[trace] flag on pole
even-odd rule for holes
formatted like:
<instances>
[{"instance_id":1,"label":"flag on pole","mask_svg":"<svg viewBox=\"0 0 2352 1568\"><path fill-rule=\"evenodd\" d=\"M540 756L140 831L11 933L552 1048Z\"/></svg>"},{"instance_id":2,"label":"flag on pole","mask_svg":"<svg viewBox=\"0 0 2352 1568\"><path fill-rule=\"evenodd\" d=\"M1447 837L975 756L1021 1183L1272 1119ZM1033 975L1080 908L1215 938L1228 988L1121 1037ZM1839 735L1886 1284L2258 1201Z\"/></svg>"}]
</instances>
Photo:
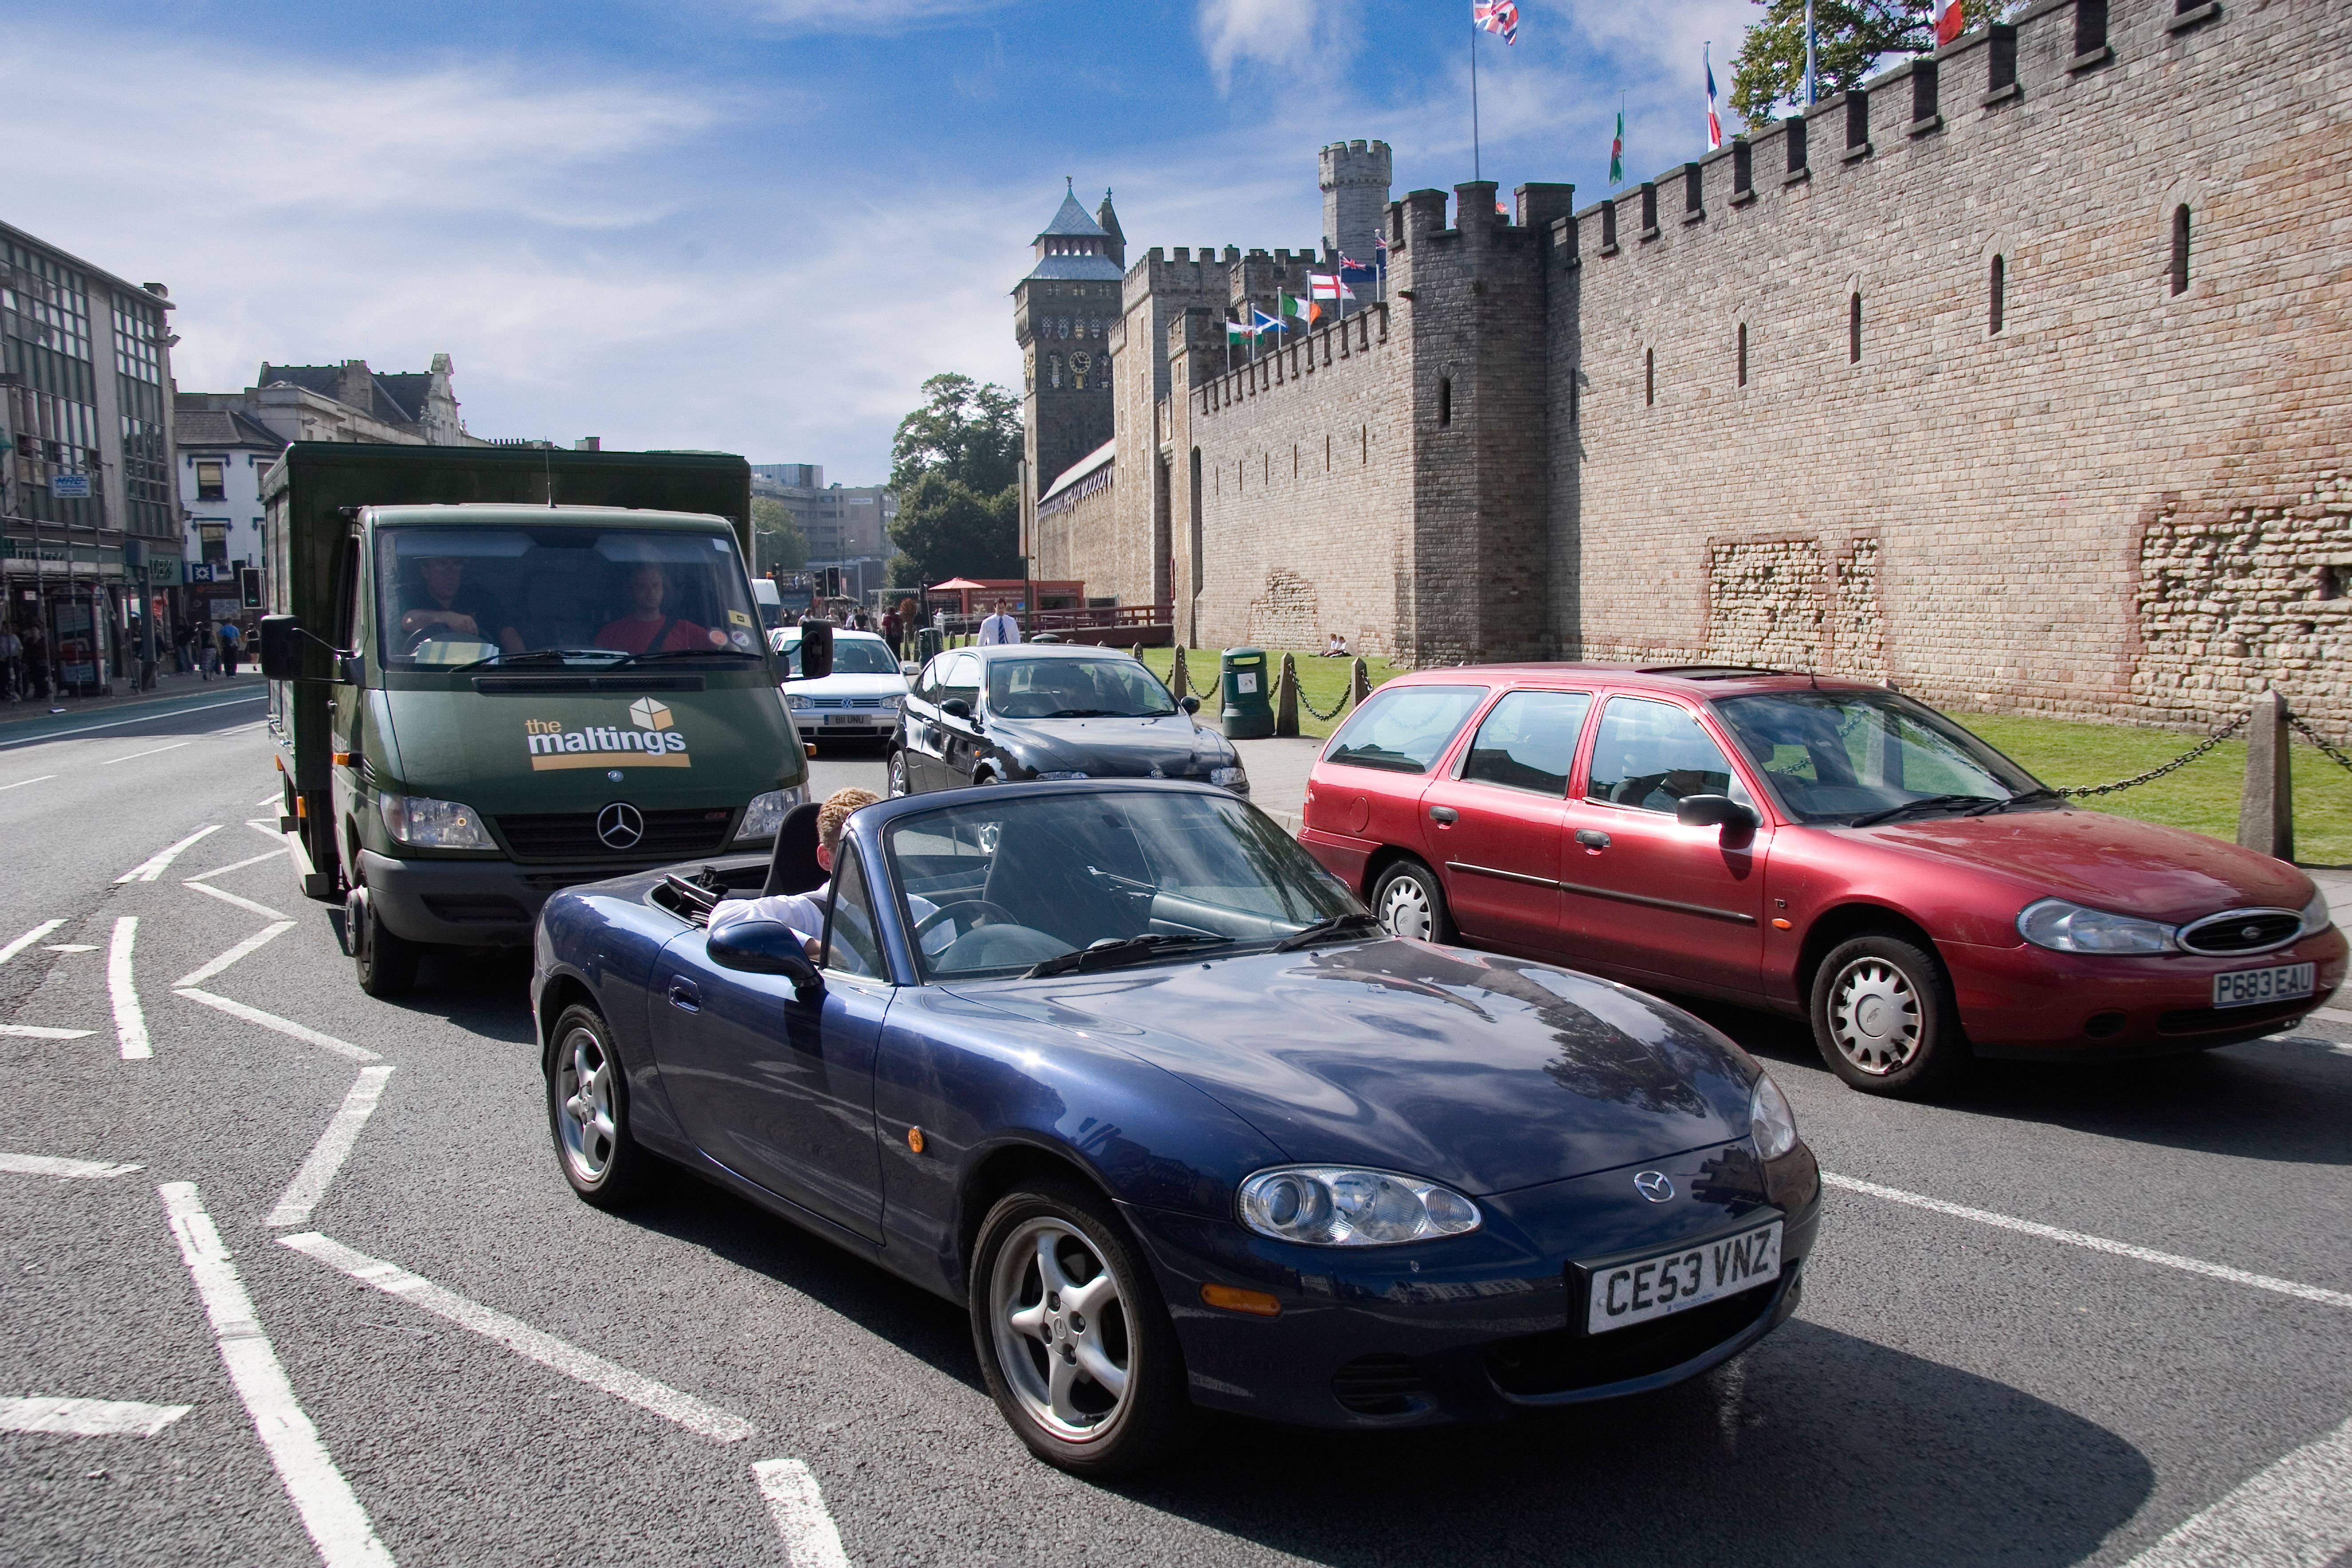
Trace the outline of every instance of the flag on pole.
<instances>
[{"instance_id":1,"label":"flag on pole","mask_svg":"<svg viewBox=\"0 0 2352 1568\"><path fill-rule=\"evenodd\" d=\"M1277 296L1277 314L1285 319L1296 319L1311 328L1320 315L1320 309L1310 300L1281 291Z\"/></svg>"},{"instance_id":2,"label":"flag on pole","mask_svg":"<svg viewBox=\"0 0 2352 1568\"><path fill-rule=\"evenodd\" d=\"M1342 254L1339 258L1339 270L1337 276L1344 293L1332 297L1353 298L1352 285L1377 283L1377 266L1360 263Z\"/></svg>"},{"instance_id":3,"label":"flag on pole","mask_svg":"<svg viewBox=\"0 0 2352 1568\"><path fill-rule=\"evenodd\" d=\"M1353 291L1347 285L1345 270L1339 274L1309 274L1310 295L1315 300L1338 300L1354 299ZM1354 265L1341 258L1343 269ZM1369 271L1369 268L1356 268L1360 271Z\"/></svg>"},{"instance_id":4,"label":"flag on pole","mask_svg":"<svg viewBox=\"0 0 2352 1568\"><path fill-rule=\"evenodd\" d=\"M1611 152L1610 182L1612 186L1622 183L1622 157L1624 129L1624 114L1622 103L1618 113Z\"/></svg>"},{"instance_id":5,"label":"flag on pole","mask_svg":"<svg viewBox=\"0 0 2352 1568\"><path fill-rule=\"evenodd\" d=\"M1251 335L1251 330L1239 321L1228 319L1225 322L1228 348L1244 343Z\"/></svg>"},{"instance_id":6,"label":"flag on pole","mask_svg":"<svg viewBox=\"0 0 2352 1568\"><path fill-rule=\"evenodd\" d=\"M1961 0L1935 0L1933 21L1935 41L1938 47L1948 45L1960 36L1965 26Z\"/></svg>"},{"instance_id":7,"label":"flag on pole","mask_svg":"<svg viewBox=\"0 0 2352 1568\"><path fill-rule=\"evenodd\" d=\"M1703 64L1706 77L1707 142L1710 150L1719 150L1723 143L1722 132L1717 106L1717 89L1711 68L1711 42L1703 45ZM1955 10L1958 0L1951 0Z\"/></svg>"},{"instance_id":8,"label":"flag on pole","mask_svg":"<svg viewBox=\"0 0 2352 1568\"><path fill-rule=\"evenodd\" d=\"M1254 333L1261 335L1267 331L1280 329L1284 324L1281 319L1267 314L1261 309L1252 306L1254 319L1251 330Z\"/></svg>"},{"instance_id":9,"label":"flag on pole","mask_svg":"<svg viewBox=\"0 0 2352 1568\"><path fill-rule=\"evenodd\" d=\"M1518 16L1516 0L1473 0L1474 24L1488 32L1498 34L1505 38L1507 45L1515 45Z\"/></svg>"}]
</instances>

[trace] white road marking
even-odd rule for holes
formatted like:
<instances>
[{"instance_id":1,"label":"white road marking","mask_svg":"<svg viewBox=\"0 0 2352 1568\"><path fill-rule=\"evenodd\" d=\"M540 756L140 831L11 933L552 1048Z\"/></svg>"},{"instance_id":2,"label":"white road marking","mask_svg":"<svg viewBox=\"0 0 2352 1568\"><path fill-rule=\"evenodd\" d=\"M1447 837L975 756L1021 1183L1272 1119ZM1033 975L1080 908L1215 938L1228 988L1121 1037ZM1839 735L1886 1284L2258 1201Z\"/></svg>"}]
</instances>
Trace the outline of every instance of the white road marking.
<instances>
[{"instance_id":1,"label":"white road marking","mask_svg":"<svg viewBox=\"0 0 2352 1568\"><path fill-rule=\"evenodd\" d=\"M226 997L194 987L174 987L175 994L359 1062L380 1061L380 1054Z\"/></svg>"},{"instance_id":2,"label":"white road marking","mask_svg":"<svg viewBox=\"0 0 2352 1568\"><path fill-rule=\"evenodd\" d=\"M5 785L0 785L0 792L47 781L58 775L39 775L35 777L16 781Z\"/></svg>"},{"instance_id":3,"label":"white road marking","mask_svg":"<svg viewBox=\"0 0 2352 1568\"><path fill-rule=\"evenodd\" d=\"M267 1226L280 1227L305 1223L352 1150L358 1136L377 1105L384 1083L394 1068L391 1063L363 1068L324 1131L266 1220Z\"/></svg>"},{"instance_id":4,"label":"white road marking","mask_svg":"<svg viewBox=\"0 0 2352 1568\"><path fill-rule=\"evenodd\" d=\"M33 1396L0 1399L0 1431L79 1436L153 1436L191 1411L191 1405L163 1405L135 1402Z\"/></svg>"},{"instance_id":5,"label":"white road marking","mask_svg":"<svg viewBox=\"0 0 2352 1568\"><path fill-rule=\"evenodd\" d=\"M182 741L156 748L104 760L99 765L111 765L118 763L144 757L184 747L193 743L189 741Z\"/></svg>"},{"instance_id":6,"label":"white road marking","mask_svg":"<svg viewBox=\"0 0 2352 1568\"><path fill-rule=\"evenodd\" d=\"M2125 1568L2323 1568L2352 1546L2352 1421L2284 1457L2135 1557Z\"/></svg>"},{"instance_id":7,"label":"white road marking","mask_svg":"<svg viewBox=\"0 0 2352 1568\"><path fill-rule=\"evenodd\" d=\"M287 853L282 846L278 848L199 874L185 880L191 882L200 882L271 859Z\"/></svg>"},{"instance_id":8,"label":"white road marking","mask_svg":"<svg viewBox=\"0 0 2352 1568\"><path fill-rule=\"evenodd\" d=\"M294 928L295 922L289 920L282 920L257 931L174 983L175 989L197 986L235 964L278 936Z\"/></svg>"},{"instance_id":9,"label":"white road marking","mask_svg":"<svg viewBox=\"0 0 2352 1568\"><path fill-rule=\"evenodd\" d=\"M135 1163L114 1163L29 1154L0 1152L0 1172L82 1179L110 1179L139 1171L143 1167Z\"/></svg>"},{"instance_id":10,"label":"white road marking","mask_svg":"<svg viewBox=\"0 0 2352 1568\"><path fill-rule=\"evenodd\" d=\"M39 924L0 948L0 964L4 964L27 947L58 929L66 922L61 919L53 919Z\"/></svg>"},{"instance_id":11,"label":"white road marking","mask_svg":"<svg viewBox=\"0 0 2352 1568\"><path fill-rule=\"evenodd\" d=\"M251 696L190 709L181 709L163 713L145 715L95 724L68 731L48 732L21 741L0 743L0 751L19 749L72 736L138 723L152 722L243 703L266 700L266 693L257 693Z\"/></svg>"},{"instance_id":12,"label":"white road marking","mask_svg":"<svg viewBox=\"0 0 2352 1568\"><path fill-rule=\"evenodd\" d=\"M284 847L290 835L278 827L274 819L267 822L254 819L247 819L245 824Z\"/></svg>"},{"instance_id":13,"label":"white road marking","mask_svg":"<svg viewBox=\"0 0 2352 1568\"><path fill-rule=\"evenodd\" d=\"M2352 1294L2301 1283L1970 1207L1823 1171L1821 1178L1826 1184L1951 1216L2035 1237L2336 1307L2352 1308Z\"/></svg>"},{"instance_id":14,"label":"white road marking","mask_svg":"<svg viewBox=\"0 0 2352 1568\"><path fill-rule=\"evenodd\" d=\"M331 1458L299 1404L260 1324L230 1257L192 1183L170 1183L159 1187L174 1236L215 1331L221 1359L290 1499L328 1568L391 1568L394 1560L377 1538L369 1518Z\"/></svg>"},{"instance_id":15,"label":"white road marking","mask_svg":"<svg viewBox=\"0 0 2352 1568\"><path fill-rule=\"evenodd\" d=\"M751 1468L782 1542L791 1568L849 1568L849 1563L814 1475L803 1462L795 1458L777 1458L754 1464Z\"/></svg>"},{"instance_id":16,"label":"white road marking","mask_svg":"<svg viewBox=\"0 0 2352 1568\"><path fill-rule=\"evenodd\" d=\"M48 944L45 947L46 951L63 953L76 953L98 951L96 944L68 943L67 944Z\"/></svg>"},{"instance_id":17,"label":"white road marking","mask_svg":"<svg viewBox=\"0 0 2352 1568\"><path fill-rule=\"evenodd\" d=\"M757 1431L750 1421L643 1376L393 1265L363 1255L319 1233L308 1232L278 1237L282 1245L311 1256L361 1282L410 1302L501 1344L525 1357L720 1443L738 1442Z\"/></svg>"},{"instance_id":18,"label":"white road marking","mask_svg":"<svg viewBox=\"0 0 2352 1568\"><path fill-rule=\"evenodd\" d=\"M16 1025L0 1025L0 1037L42 1039L72 1039L85 1037L95 1031L84 1029L67 1029Z\"/></svg>"},{"instance_id":19,"label":"white road marking","mask_svg":"<svg viewBox=\"0 0 2352 1568\"><path fill-rule=\"evenodd\" d=\"M138 918L133 916L117 917L108 960L107 976L110 997L115 1019L122 1060L151 1058L152 1054L143 1015L133 985L132 953Z\"/></svg>"},{"instance_id":20,"label":"white road marking","mask_svg":"<svg viewBox=\"0 0 2352 1568\"><path fill-rule=\"evenodd\" d=\"M269 806L282 804L282 797L280 794L274 792L253 804L257 806Z\"/></svg>"},{"instance_id":21,"label":"white road marking","mask_svg":"<svg viewBox=\"0 0 2352 1568\"><path fill-rule=\"evenodd\" d=\"M184 886L250 912L278 921L289 921L284 912L202 881L191 879L184 882Z\"/></svg>"},{"instance_id":22,"label":"white road marking","mask_svg":"<svg viewBox=\"0 0 2352 1568\"><path fill-rule=\"evenodd\" d=\"M218 825L209 825L178 842L160 851L147 860L114 879L119 884L133 882L153 882L183 852L218 829Z\"/></svg>"}]
</instances>

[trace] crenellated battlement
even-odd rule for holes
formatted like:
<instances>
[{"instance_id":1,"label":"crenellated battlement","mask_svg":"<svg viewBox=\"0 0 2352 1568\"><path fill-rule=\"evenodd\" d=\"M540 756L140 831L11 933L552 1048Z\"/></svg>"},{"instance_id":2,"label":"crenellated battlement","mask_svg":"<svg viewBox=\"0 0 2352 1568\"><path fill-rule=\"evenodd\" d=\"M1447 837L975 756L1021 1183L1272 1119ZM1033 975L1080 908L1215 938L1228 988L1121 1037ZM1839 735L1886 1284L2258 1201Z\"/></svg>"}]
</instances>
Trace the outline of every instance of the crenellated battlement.
<instances>
[{"instance_id":1,"label":"crenellated battlement","mask_svg":"<svg viewBox=\"0 0 2352 1568\"><path fill-rule=\"evenodd\" d=\"M1207 417L1286 386L1308 383L1318 374L1345 365L1389 345L1390 307L1377 302L1331 323L1303 332L1284 334L1293 340L1223 370L1196 374L1188 389L1195 416ZM1223 322L1199 319L1188 312L1183 321L1171 324L1171 349L1213 361L1224 347Z\"/></svg>"}]
</instances>

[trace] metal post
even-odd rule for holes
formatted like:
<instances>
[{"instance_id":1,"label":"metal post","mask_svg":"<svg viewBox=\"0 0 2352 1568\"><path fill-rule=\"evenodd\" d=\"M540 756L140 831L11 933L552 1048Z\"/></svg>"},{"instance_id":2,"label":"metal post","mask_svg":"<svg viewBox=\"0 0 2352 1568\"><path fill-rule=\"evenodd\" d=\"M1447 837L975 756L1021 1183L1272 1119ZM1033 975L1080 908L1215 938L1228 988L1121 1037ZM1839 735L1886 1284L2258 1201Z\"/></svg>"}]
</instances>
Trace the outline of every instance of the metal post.
<instances>
[{"instance_id":1,"label":"metal post","mask_svg":"<svg viewBox=\"0 0 2352 1568\"><path fill-rule=\"evenodd\" d=\"M1370 695L1371 689L1367 663L1360 657L1352 661L1351 677L1351 697L1354 703L1360 706Z\"/></svg>"},{"instance_id":2,"label":"metal post","mask_svg":"<svg viewBox=\"0 0 2352 1568\"><path fill-rule=\"evenodd\" d=\"M1297 737L1299 733L1297 675L1294 655L1286 652L1281 658L1276 693L1275 734L1278 737Z\"/></svg>"},{"instance_id":3,"label":"metal post","mask_svg":"<svg viewBox=\"0 0 2352 1568\"><path fill-rule=\"evenodd\" d=\"M2248 725L2247 753L2237 842L2242 846L2284 860L2293 860L2293 814L2287 704L2276 690L2268 689L2254 698Z\"/></svg>"}]
</instances>

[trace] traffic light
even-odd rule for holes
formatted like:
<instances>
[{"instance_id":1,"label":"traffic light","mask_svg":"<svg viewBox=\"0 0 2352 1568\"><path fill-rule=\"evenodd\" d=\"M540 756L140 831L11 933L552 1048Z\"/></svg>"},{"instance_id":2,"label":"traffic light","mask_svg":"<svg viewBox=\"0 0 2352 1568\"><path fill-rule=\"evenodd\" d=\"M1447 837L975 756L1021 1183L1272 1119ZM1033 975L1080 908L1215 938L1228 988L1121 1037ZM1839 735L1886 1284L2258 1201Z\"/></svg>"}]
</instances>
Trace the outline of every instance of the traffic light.
<instances>
[{"instance_id":1,"label":"traffic light","mask_svg":"<svg viewBox=\"0 0 2352 1568\"><path fill-rule=\"evenodd\" d=\"M238 570L242 607L248 609L259 609L263 607L262 573L259 567L247 566Z\"/></svg>"}]
</instances>

